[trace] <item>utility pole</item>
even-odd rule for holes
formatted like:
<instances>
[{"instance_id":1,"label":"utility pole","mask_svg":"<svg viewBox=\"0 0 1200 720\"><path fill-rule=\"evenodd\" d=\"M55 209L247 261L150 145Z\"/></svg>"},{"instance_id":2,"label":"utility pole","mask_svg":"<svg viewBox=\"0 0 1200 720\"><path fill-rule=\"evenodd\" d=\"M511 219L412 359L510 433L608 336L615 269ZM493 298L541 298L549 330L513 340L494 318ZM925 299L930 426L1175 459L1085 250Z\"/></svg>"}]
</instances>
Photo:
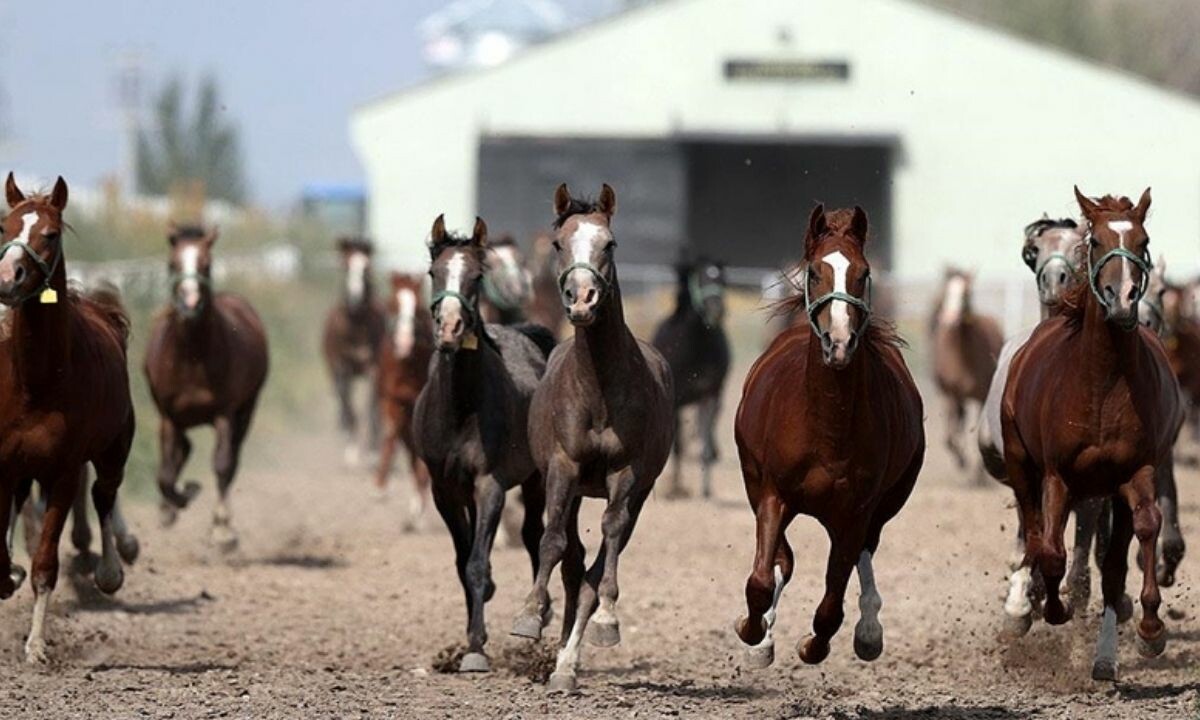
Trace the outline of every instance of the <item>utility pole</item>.
<instances>
[{"instance_id":1,"label":"utility pole","mask_svg":"<svg viewBox=\"0 0 1200 720\"><path fill-rule=\"evenodd\" d=\"M143 66L141 53L133 48L121 53L117 61L115 81L115 94L122 136L118 161L118 183L122 192L131 195L137 192L137 166L138 138L140 131L140 112L143 84Z\"/></svg>"}]
</instances>

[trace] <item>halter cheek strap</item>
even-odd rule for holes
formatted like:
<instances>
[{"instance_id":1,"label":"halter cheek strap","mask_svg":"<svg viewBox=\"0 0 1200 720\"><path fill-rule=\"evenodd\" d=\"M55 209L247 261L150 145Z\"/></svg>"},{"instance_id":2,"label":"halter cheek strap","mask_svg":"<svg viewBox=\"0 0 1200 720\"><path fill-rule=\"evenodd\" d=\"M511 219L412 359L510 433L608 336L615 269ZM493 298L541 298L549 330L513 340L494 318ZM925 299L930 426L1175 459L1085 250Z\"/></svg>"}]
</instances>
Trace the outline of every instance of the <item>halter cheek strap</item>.
<instances>
[{"instance_id":1,"label":"halter cheek strap","mask_svg":"<svg viewBox=\"0 0 1200 720\"><path fill-rule=\"evenodd\" d=\"M461 306L467 314L469 320L474 321L477 315L477 310L474 303L470 302L466 296L456 291L448 290L443 290L436 293L433 297L430 303L430 311L436 317L438 307L444 299L449 298L458 300Z\"/></svg>"},{"instance_id":2,"label":"halter cheek strap","mask_svg":"<svg viewBox=\"0 0 1200 720\"><path fill-rule=\"evenodd\" d=\"M1088 257L1089 285L1094 295L1102 307L1110 310L1111 304L1104 298L1099 286L1099 273L1108 262L1118 258L1130 261L1139 268L1142 274L1137 298L1135 304L1141 301L1148 289L1153 263L1147 252L1146 256L1140 256L1122 247L1118 247L1105 253L1096 264L1092 262L1092 255L1091 238L1089 234Z\"/></svg>"},{"instance_id":3,"label":"halter cheek strap","mask_svg":"<svg viewBox=\"0 0 1200 720\"><path fill-rule=\"evenodd\" d=\"M16 239L3 243L0 247L0 260L12 247L21 247L25 253L35 264L43 275L43 282L37 288L21 297L18 302L23 302L50 289L50 284L53 276L61 262L62 256L61 246L56 250L52 261L48 263L26 242Z\"/></svg>"},{"instance_id":4,"label":"halter cheek strap","mask_svg":"<svg viewBox=\"0 0 1200 720\"><path fill-rule=\"evenodd\" d=\"M694 309L698 312L702 312L704 303L708 298L720 298L723 294L723 288L721 284L715 282L707 285L701 285L698 273L692 272L688 278L688 286L689 296Z\"/></svg>"},{"instance_id":5,"label":"halter cheek strap","mask_svg":"<svg viewBox=\"0 0 1200 720\"><path fill-rule=\"evenodd\" d=\"M832 291L821 296L812 301L809 294L809 270L806 265L803 277L806 315L813 330L819 337L821 331L817 323L817 315L824 306L834 301L839 300L859 309L863 316L855 332L860 335L868 323L871 315L872 283L871 275L867 274L864 297L860 298L844 292Z\"/></svg>"},{"instance_id":6,"label":"halter cheek strap","mask_svg":"<svg viewBox=\"0 0 1200 720\"><path fill-rule=\"evenodd\" d=\"M1037 267L1035 271L1035 276L1039 287L1040 287L1043 276L1048 265L1055 260L1061 260L1067 267L1071 274L1077 273L1077 267L1073 261L1066 255L1062 253L1052 253L1041 263Z\"/></svg>"}]
</instances>

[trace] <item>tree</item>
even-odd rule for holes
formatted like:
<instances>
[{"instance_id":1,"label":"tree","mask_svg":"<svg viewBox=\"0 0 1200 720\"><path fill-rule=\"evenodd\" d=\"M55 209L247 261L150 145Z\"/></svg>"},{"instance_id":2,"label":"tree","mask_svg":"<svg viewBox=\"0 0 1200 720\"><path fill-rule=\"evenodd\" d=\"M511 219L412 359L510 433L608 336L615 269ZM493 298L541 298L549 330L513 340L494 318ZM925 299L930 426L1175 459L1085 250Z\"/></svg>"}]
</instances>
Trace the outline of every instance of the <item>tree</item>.
<instances>
[{"instance_id":1,"label":"tree","mask_svg":"<svg viewBox=\"0 0 1200 720\"><path fill-rule=\"evenodd\" d=\"M210 77L204 79L200 85L191 119L185 118L183 82L177 76L168 81L154 101L151 131L142 130L138 133L136 174L139 192L150 194L166 194L182 186L199 184L207 197L225 200L239 204L245 199L242 159L237 127L223 115L216 81Z\"/></svg>"}]
</instances>

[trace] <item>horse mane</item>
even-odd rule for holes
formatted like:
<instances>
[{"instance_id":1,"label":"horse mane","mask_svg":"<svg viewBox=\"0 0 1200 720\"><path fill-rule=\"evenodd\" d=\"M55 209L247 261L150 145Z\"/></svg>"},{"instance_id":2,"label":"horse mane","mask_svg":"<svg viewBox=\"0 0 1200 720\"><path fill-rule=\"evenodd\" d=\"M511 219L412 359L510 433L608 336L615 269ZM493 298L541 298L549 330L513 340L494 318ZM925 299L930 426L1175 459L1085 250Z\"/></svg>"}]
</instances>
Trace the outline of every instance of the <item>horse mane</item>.
<instances>
[{"instance_id":1,"label":"horse mane","mask_svg":"<svg viewBox=\"0 0 1200 720\"><path fill-rule=\"evenodd\" d=\"M511 233L504 233L494 240L489 239L488 244L490 248L513 247L517 246L515 238Z\"/></svg>"},{"instance_id":2,"label":"horse mane","mask_svg":"<svg viewBox=\"0 0 1200 720\"><path fill-rule=\"evenodd\" d=\"M1024 233L1027 239L1031 241L1039 236L1048 230L1055 229L1078 229L1078 222L1071 218L1062 218L1056 219L1045 216L1028 224L1024 229Z\"/></svg>"},{"instance_id":3,"label":"horse mane","mask_svg":"<svg viewBox=\"0 0 1200 720\"><path fill-rule=\"evenodd\" d=\"M176 225L172 234L177 238L183 240L198 239L202 239L206 237L206 230L202 225L191 223Z\"/></svg>"},{"instance_id":4,"label":"horse mane","mask_svg":"<svg viewBox=\"0 0 1200 720\"><path fill-rule=\"evenodd\" d=\"M1133 202L1130 198L1125 196L1115 197L1111 195L1107 195L1093 200L1099 207L1100 211L1117 212L1127 212L1133 210L1135 206Z\"/></svg>"},{"instance_id":5,"label":"horse mane","mask_svg":"<svg viewBox=\"0 0 1200 720\"><path fill-rule=\"evenodd\" d=\"M473 249L473 237L465 234L452 231L446 231L440 240L432 241L429 245L431 256L435 260L443 251L449 248L466 248Z\"/></svg>"},{"instance_id":6,"label":"horse mane","mask_svg":"<svg viewBox=\"0 0 1200 720\"><path fill-rule=\"evenodd\" d=\"M1079 283L1065 291L1056 307L1051 310L1051 316L1056 317L1060 316L1066 318L1073 327L1081 324L1084 317L1089 295L1092 291L1090 281Z\"/></svg>"},{"instance_id":7,"label":"horse mane","mask_svg":"<svg viewBox=\"0 0 1200 720\"><path fill-rule=\"evenodd\" d=\"M557 215L552 225L554 229L559 229L571 216L582 214L590 214L602 212L599 202L591 198L583 198L571 196L567 206L562 212Z\"/></svg>"}]
</instances>

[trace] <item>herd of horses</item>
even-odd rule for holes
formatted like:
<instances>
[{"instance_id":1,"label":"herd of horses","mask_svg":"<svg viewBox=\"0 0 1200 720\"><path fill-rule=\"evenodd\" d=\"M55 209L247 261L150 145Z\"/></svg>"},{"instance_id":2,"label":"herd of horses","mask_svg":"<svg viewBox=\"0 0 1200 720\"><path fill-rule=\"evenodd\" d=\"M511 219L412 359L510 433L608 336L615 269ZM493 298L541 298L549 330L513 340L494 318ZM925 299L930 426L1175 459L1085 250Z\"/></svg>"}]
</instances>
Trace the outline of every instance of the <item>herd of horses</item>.
<instances>
[{"instance_id":1,"label":"herd of horses","mask_svg":"<svg viewBox=\"0 0 1200 720\"><path fill-rule=\"evenodd\" d=\"M694 405L702 448L699 492L709 497L719 403L732 358L724 322L726 273L721 263L694 257L679 263L675 306L648 343L636 338L626 321L617 265L616 192L606 184L594 200L573 195L564 183L553 192L551 230L534 240L528 265L511 236L493 240L480 217L468 233L455 233L439 215L430 230L428 276L392 272L382 302L373 288L373 245L361 237L338 240L343 293L326 318L321 348L335 388L348 463L375 455L374 481L385 491L400 444L407 453L415 490L405 526L417 527L430 498L450 534L467 613L467 643L459 671L489 671L485 606L496 591L490 560L510 491L520 490L519 538L530 558L532 585L510 631L517 637L539 640L551 618L550 577L561 564L562 629L551 689L574 690L584 642L605 648L620 643L618 564L657 479L675 453L668 497L683 496L681 410ZM1092 542L1104 605L1092 676L1116 680L1117 625L1134 614L1125 589L1129 545L1137 537L1142 580L1138 650L1151 657L1165 650L1160 588L1172 586L1183 551L1173 460L1188 401L1200 400L1200 283L1172 286L1151 260L1146 224L1151 195L1089 197L1075 189L1081 221L1042 219L1027 226L1021 256L1035 276L1042 322L1005 343L998 324L972 306L972 273L948 269L930 323L934 376L950 417L946 446L964 471L973 464L965 436L969 413L978 416L979 469L1012 489L1018 512L1018 546L1004 610L1013 632L1028 632L1035 614L1057 625L1088 606ZM733 424L738 457L756 525L754 558L745 589L746 613L734 626L751 668L771 665L779 600L795 565L786 529L800 513L818 519L830 537L824 593L798 654L805 663L822 662L842 621L849 577L856 571L861 589L853 652L867 662L881 656L884 638L873 566L884 526L904 508L922 469L926 446L923 399L902 355L903 341L876 304L868 255L869 220L864 210L816 206L803 232L791 295L775 304L776 313L792 319L749 369ZM46 661L45 613L58 576L58 544L68 514L74 514L72 540L81 556L90 557L86 499L89 491L100 523L101 555L89 568L100 591L115 593L140 550L116 499L135 428L127 359L129 322L115 287L69 287L62 238L68 191L61 177L49 193L25 195L9 174L0 255L0 300L6 307L0 341L0 598L9 598L28 576L11 555L18 516L25 523L35 604L25 654L32 663ZM219 491L210 540L221 553L237 547L227 496L268 370L267 334L249 302L212 286L214 229L172 225L168 232L169 299L149 332L144 371L160 421L161 521L169 526L200 489L177 481L190 452L187 430L210 424L217 435L212 463ZM605 501L599 544L588 566L578 514L588 497ZM1076 515L1076 547L1068 570L1064 534L1070 511ZM366 408L354 403L355 380L368 384Z\"/></svg>"}]
</instances>

